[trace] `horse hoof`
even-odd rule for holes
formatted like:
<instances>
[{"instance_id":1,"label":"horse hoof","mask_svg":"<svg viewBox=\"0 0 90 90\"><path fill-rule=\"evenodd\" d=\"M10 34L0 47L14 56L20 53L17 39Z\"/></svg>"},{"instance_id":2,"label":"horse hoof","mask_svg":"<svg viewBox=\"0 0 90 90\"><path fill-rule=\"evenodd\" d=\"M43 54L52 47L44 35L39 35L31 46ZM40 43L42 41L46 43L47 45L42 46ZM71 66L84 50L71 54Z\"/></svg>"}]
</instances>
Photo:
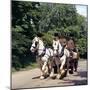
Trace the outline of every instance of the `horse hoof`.
<instances>
[{"instance_id":1,"label":"horse hoof","mask_svg":"<svg viewBox=\"0 0 90 90\"><path fill-rule=\"evenodd\" d=\"M76 72L77 72L77 69L73 70Z\"/></svg>"},{"instance_id":2,"label":"horse hoof","mask_svg":"<svg viewBox=\"0 0 90 90\"><path fill-rule=\"evenodd\" d=\"M54 74L50 74L50 78L54 77Z\"/></svg>"},{"instance_id":3,"label":"horse hoof","mask_svg":"<svg viewBox=\"0 0 90 90\"><path fill-rule=\"evenodd\" d=\"M40 79L43 80L44 78L44 76L40 76Z\"/></svg>"},{"instance_id":4,"label":"horse hoof","mask_svg":"<svg viewBox=\"0 0 90 90\"><path fill-rule=\"evenodd\" d=\"M61 73L60 79L62 79L66 76L65 71L66 70L62 70Z\"/></svg>"},{"instance_id":5,"label":"horse hoof","mask_svg":"<svg viewBox=\"0 0 90 90\"><path fill-rule=\"evenodd\" d=\"M62 69L61 74L64 74L65 72L65 70L63 70Z\"/></svg>"},{"instance_id":6,"label":"horse hoof","mask_svg":"<svg viewBox=\"0 0 90 90\"><path fill-rule=\"evenodd\" d=\"M55 77L58 79L60 79L61 75L59 74Z\"/></svg>"},{"instance_id":7,"label":"horse hoof","mask_svg":"<svg viewBox=\"0 0 90 90\"><path fill-rule=\"evenodd\" d=\"M67 76L69 76L70 75L68 71Z\"/></svg>"},{"instance_id":8,"label":"horse hoof","mask_svg":"<svg viewBox=\"0 0 90 90\"><path fill-rule=\"evenodd\" d=\"M77 75L78 73L79 72L74 72L74 75Z\"/></svg>"},{"instance_id":9,"label":"horse hoof","mask_svg":"<svg viewBox=\"0 0 90 90\"><path fill-rule=\"evenodd\" d=\"M70 74L74 74L73 73L72 69L71 71L69 71Z\"/></svg>"}]
</instances>

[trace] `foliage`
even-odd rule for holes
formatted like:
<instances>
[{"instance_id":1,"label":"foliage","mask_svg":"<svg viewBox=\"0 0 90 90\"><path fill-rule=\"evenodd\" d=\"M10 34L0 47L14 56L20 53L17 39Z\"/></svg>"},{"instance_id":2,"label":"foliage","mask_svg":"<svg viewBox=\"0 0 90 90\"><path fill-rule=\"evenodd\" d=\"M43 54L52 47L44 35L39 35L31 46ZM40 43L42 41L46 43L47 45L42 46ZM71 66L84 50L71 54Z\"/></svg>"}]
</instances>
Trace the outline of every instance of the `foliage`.
<instances>
[{"instance_id":1,"label":"foliage","mask_svg":"<svg viewBox=\"0 0 90 90\"><path fill-rule=\"evenodd\" d=\"M87 19L83 16L79 15L76 10L75 5L56 4L50 3L46 3L32 2L28 2L12 1L12 67L13 67L18 70L27 66L31 63L35 61L34 55L31 55L30 50L29 51L33 37L35 36L37 32L43 32L44 36L43 37L44 42L47 47L50 46L52 46L53 34L56 32L60 33L64 33L69 36L72 35L75 39L77 44L78 50L79 48L80 54L83 56L86 52L87 54Z\"/></svg>"}]
</instances>

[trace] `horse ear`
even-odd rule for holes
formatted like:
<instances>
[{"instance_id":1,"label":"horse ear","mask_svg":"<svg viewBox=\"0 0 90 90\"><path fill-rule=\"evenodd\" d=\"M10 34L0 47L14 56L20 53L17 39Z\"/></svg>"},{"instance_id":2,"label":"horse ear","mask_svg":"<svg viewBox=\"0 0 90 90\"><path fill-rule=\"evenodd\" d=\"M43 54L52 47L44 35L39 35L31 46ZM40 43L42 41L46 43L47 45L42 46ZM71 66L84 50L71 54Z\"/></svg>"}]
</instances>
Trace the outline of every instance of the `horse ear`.
<instances>
[{"instance_id":1,"label":"horse ear","mask_svg":"<svg viewBox=\"0 0 90 90\"><path fill-rule=\"evenodd\" d=\"M38 37L42 37L43 35L43 33L39 32L37 34Z\"/></svg>"},{"instance_id":2,"label":"horse ear","mask_svg":"<svg viewBox=\"0 0 90 90\"><path fill-rule=\"evenodd\" d=\"M35 42L36 47L37 45L37 44L40 42Z\"/></svg>"},{"instance_id":3,"label":"horse ear","mask_svg":"<svg viewBox=\"0 0 90 90\"><path fill-rule=\"evenodd\" d=\"M54 33L54 36L57 37L60 35L58 33Z\"/></svg>"}]
</instances>

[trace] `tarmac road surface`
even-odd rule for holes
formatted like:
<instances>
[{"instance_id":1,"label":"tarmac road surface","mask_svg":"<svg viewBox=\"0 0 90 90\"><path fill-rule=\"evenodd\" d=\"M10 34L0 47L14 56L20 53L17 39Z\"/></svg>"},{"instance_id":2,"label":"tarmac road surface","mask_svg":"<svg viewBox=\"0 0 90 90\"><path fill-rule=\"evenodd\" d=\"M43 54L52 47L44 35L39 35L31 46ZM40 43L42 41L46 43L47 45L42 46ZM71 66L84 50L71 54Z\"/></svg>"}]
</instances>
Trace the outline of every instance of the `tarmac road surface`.
<instances>
[{"instance_id":1,"label":"tarmac road surface","mask_svg":"<svg viewBox=\"0 0 90 90\"><path fill-rule=\"evenodd\" d=\"M22 88L28 88L43 87L58 86L64 86L79 85L87 85L87 60L80 60L78 66L78 73L73 73L75 74L69 75L69 76L64 78L63 80L53 79L49 78L49 77L43 80L41 80L39 79L40 71L38 68L32 69L33 70L23 71L17 72L12 74L12 80L11 78L12 82L12 89L16 89L20 88L24 89Z\"/></svg>"}]
</instances>

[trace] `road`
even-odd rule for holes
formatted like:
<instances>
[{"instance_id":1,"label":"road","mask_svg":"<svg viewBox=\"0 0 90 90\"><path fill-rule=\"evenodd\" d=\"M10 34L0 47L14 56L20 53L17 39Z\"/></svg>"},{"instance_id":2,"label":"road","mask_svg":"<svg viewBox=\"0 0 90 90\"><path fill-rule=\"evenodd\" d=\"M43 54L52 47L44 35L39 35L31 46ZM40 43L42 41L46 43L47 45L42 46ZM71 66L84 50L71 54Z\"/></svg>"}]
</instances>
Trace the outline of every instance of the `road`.
<instances>
[{"instance_id":1,"label":"road","mask_svg":"<svg viewBox=\"0 0 90 90\"><path fill-rule=\"evenodd\" d=\"M73 75L68 75L70 76L66 77L62 80L54 79L50 79L49 77L43 80L40 80L39 78L40 72L38 68L32 69L33 70L23 71L17 72L12 74L12 89L25 88L30 88L39 87L43 87L58 86L64 86L79 85L86 85L87 83L87 60L80 60L78 66L78 73L74 73Z\"/></svg>"}]
</instances>

